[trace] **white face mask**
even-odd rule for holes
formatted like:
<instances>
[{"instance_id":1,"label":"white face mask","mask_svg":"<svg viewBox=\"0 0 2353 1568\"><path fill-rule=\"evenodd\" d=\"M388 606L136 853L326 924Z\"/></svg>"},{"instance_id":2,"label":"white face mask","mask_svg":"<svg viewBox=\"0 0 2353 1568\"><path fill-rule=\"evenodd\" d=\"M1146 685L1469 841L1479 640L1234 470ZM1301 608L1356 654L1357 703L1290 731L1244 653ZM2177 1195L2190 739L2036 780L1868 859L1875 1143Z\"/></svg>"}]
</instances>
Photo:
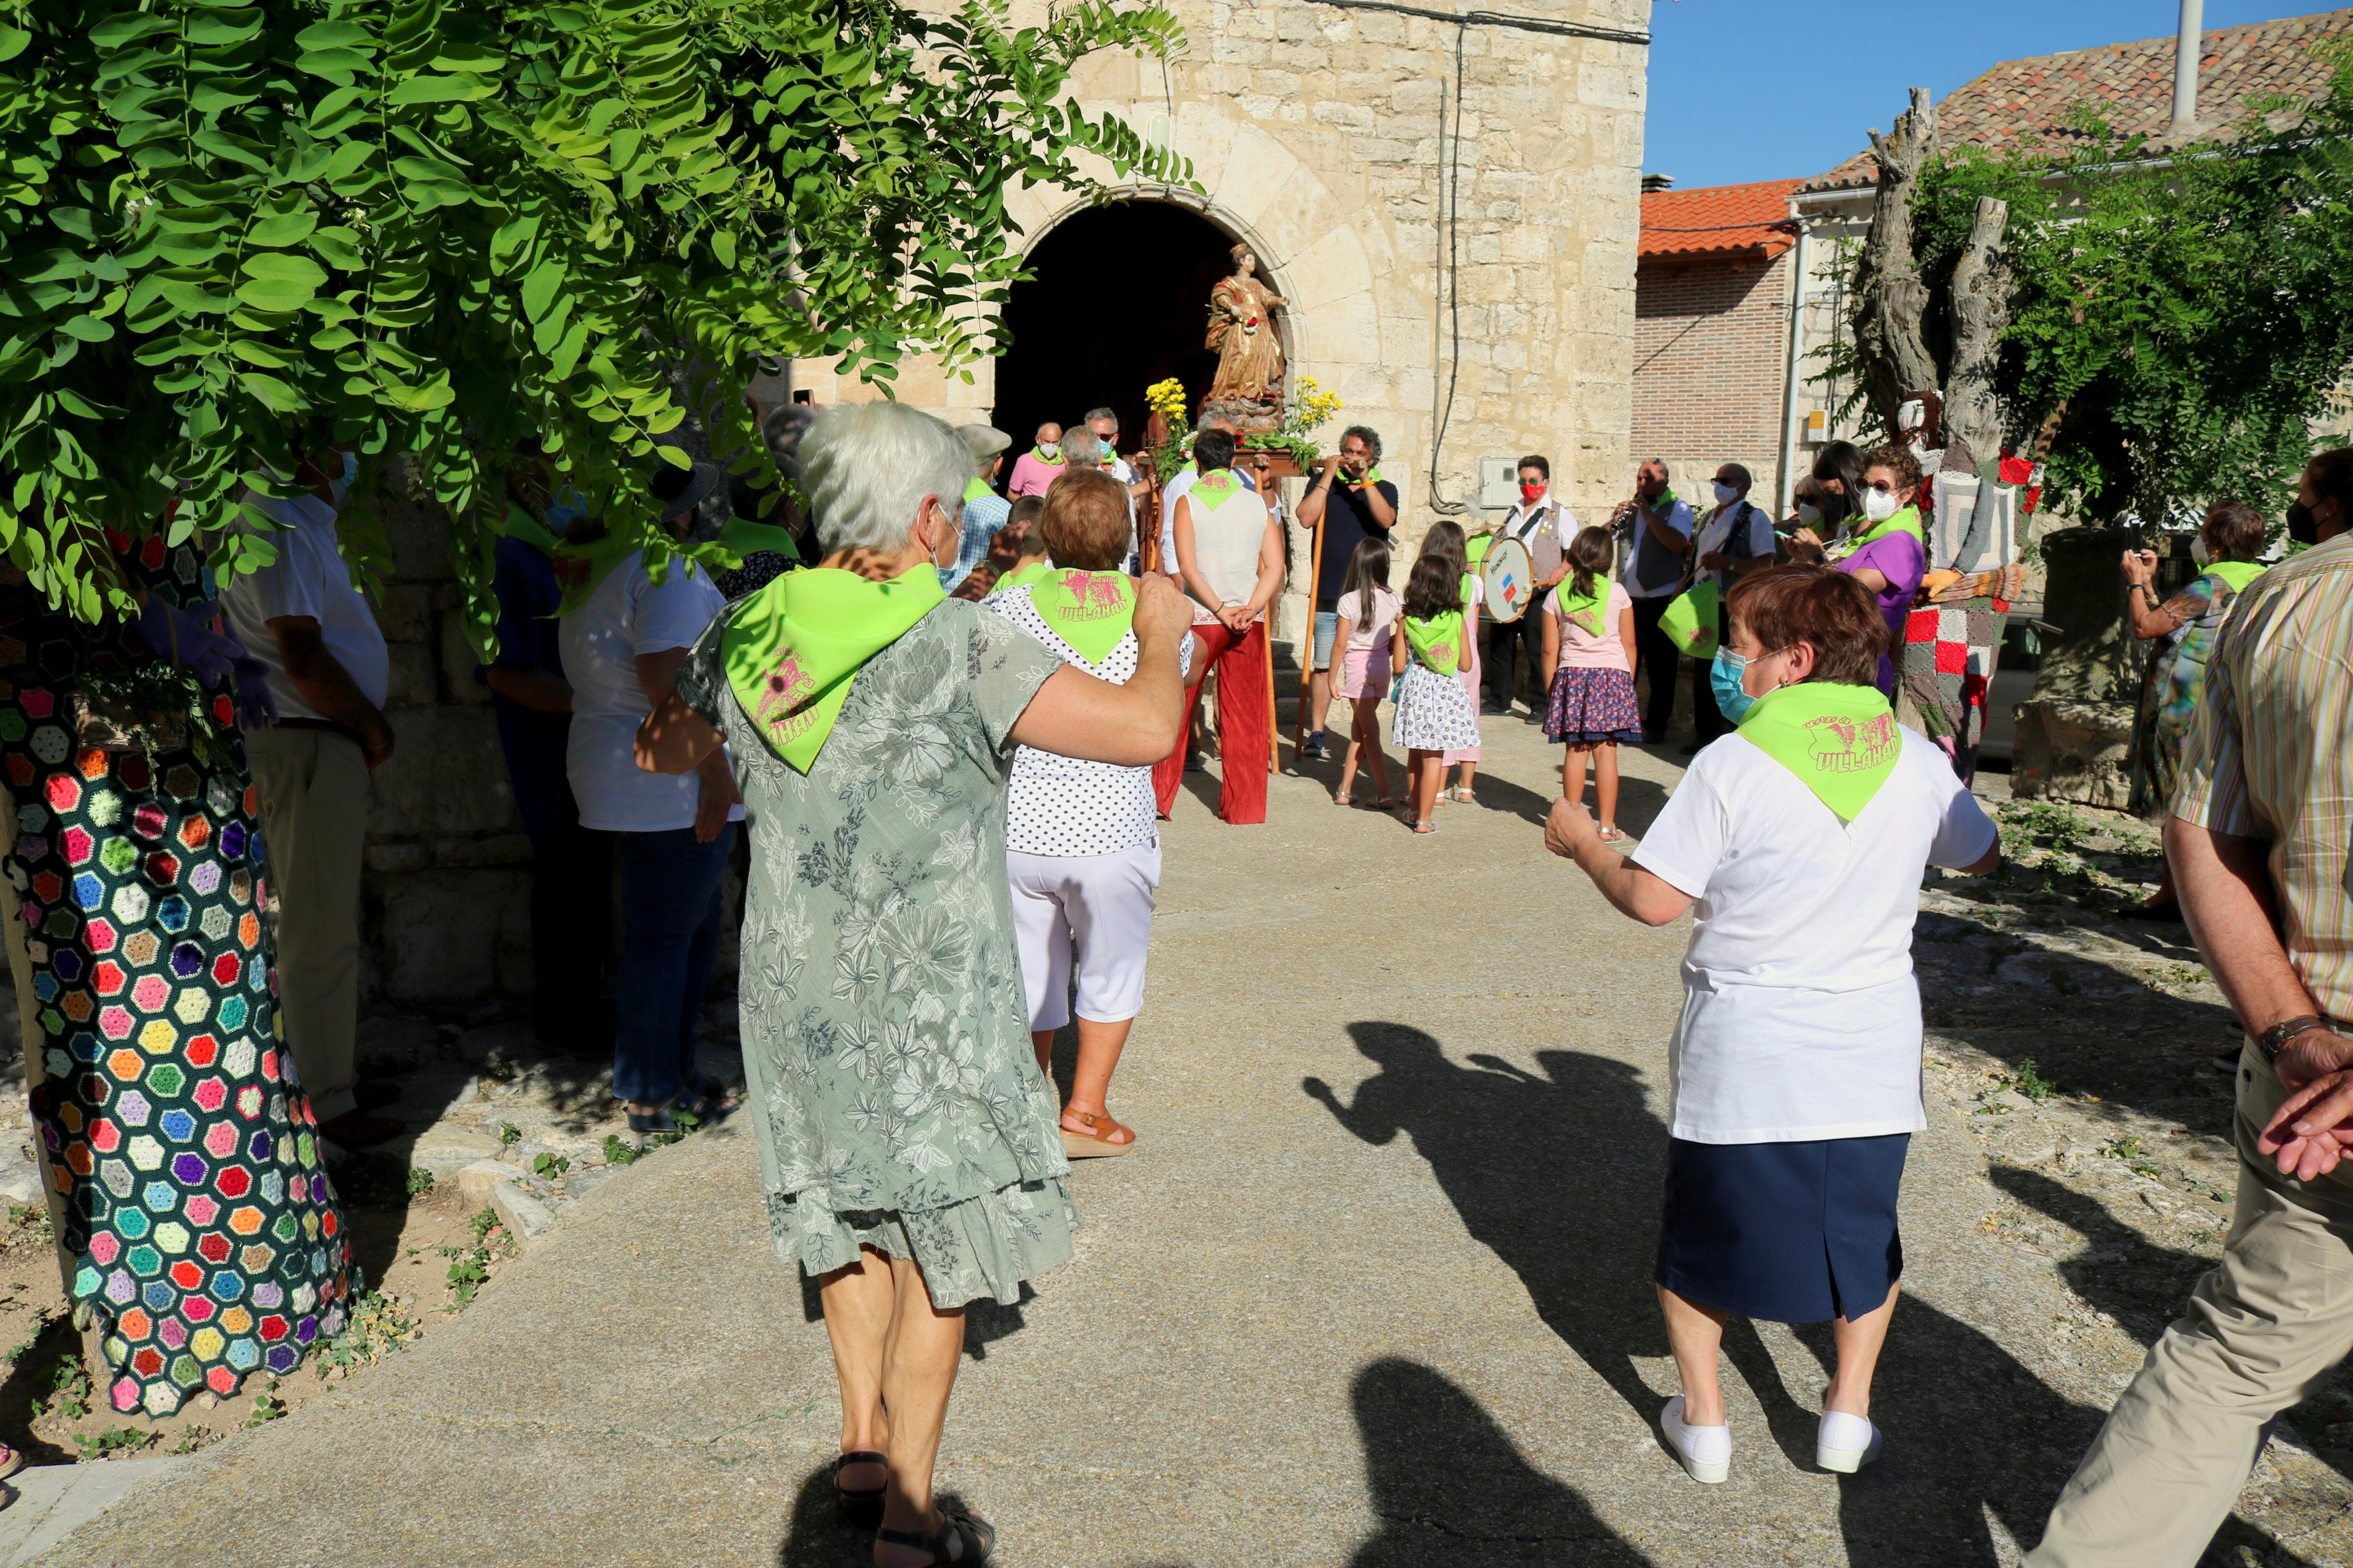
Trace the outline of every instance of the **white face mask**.
<instances>
[{"instance_id":1,"label":"white face mask","mask_svg":"<svg viewBox=\"0 0 2353 1568\"><path fill-rule=\"evenodd\" d=\"M1718 481L1713 484L1714 497L1718 505L1730 505L1737 500L1739 492L1733 487Z\"/></svg>"},{"instance_id":2,"label":"white face mask","mask_svg":"<svg viewBox=\"0 0 2353 1568\"><path fill-rule=\"evenodd\" d=\"M1875 489L1867 489L1862 495L1862 508L1864 518L1873 522L1883 521L1894 516L1900 509L1899 500L1893 492L1882 491Z\"/></svg>"},{"instance_id":3,"label":"white face mask","mask_svg":"<svg viewBox=\"0 0 2353 1568\"><path fill-rule=\"evenodd\" d=\"M1810 525L1820 523L1821 514L1820 508L1810 502L1799 502L1797 510L1799 520L1802 522Z\"/></svg>"},{"instance_id":4,"label":"white face mask","mask_svg":"<svg viewBox=\"0 0 2353 1568\"><path fill-rule=\"evenodd\" d=\"M2210 554L2206 542L2201 534L2192 538L2190 552L2194 563L2202 569L2210 563Z\"/></svg>"},{"instance_id":5,"label":"white face mask","mask_svg":"<svg viewBox=\"0 0 2353 1568\"><path fill-rule=\"evenodd\" d=\"M1910 400L1900 405L1896 421L1898 430L1907 434L1918 431L1925 426L1925 405L1920 400Z\"/></svg>"}]
</instances>

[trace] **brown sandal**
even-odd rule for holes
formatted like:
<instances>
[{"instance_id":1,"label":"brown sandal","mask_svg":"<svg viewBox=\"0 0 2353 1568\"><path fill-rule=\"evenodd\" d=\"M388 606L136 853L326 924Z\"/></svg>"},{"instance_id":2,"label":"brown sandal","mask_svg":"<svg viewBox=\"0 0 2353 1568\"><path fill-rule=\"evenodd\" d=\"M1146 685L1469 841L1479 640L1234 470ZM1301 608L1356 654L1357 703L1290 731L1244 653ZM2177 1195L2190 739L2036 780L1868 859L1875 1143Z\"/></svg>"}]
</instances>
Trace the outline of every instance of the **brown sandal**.
<instances>
[{"instance_id":1,"label":"brown sandal","mask_svg":"<svg viewBox=\"0 0 2353 1568\"><path fill-rule=\"evenodd\" d=\"M1080 1134L1063 1126L1060 1131L1065 1154L1070 1158L1110 1157L1126 1154L1136 1146L1136 1135L1133 1130L1115 1121L1108 1112L1094 1114L1067 1110L1062 1114L1083 1122L1089 1131ZM1126 1135L1124 1142L1113 1142L1121 1132Z\"/></svg>"}]
</instances>

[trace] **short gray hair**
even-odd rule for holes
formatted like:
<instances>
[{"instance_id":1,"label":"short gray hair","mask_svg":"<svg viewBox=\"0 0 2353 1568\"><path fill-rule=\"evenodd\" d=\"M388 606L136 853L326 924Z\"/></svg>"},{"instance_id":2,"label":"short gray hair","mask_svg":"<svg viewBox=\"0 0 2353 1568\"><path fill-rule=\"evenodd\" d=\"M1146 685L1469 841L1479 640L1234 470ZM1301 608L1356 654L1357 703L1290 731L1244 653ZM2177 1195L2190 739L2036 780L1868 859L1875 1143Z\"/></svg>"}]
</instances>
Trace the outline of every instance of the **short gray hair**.
<instances>
[{"instance_id":1,"label":"short gray hair","mask_svg":"<svg viewBox=\"0 0 2353 1568\"><path fill-rule=\"evenodd\" d=\"M1351 437L1361 439L1366 446L1372 458L1377 463L1383 453L1383 447L1380 436L1370 427L1363 425L1354 425L1345 428L1342 434L1341 440L1343 445Z\"/></svg>"},{"instance_id":2,"label":"short gray hair","mask_svg":"<svg viewBox=\"0 0 2353 1568\"><path fill-rule=\"evenodd\" d=\"M1082 423L1091 426L1097 419L1106 419L1111 422L1114 435L1119 430L1119 424L1117 414L1111 408L1104 405L1090 410L1083 417Z\"/></svg>"},{"instance_id":3,"label":"short gray hair","mask_svg":"<svg viewBox=\"0 0 2353 1568\"><path fill-rule=\"evenodd\" d=\"M830 406L818 413L800 446L801 487L813 512L820 547L828 553L859 547L894 552L905 546L913 533L917 503L926 495L937 495L954 516L972 471L973 456L955 429L940 419L905 405L885 400Z\"/></svg>"},{"instance_id":4,"label":"short gray hair","mask_svg":"<svg viewBox=\"0 0 2353 1568\"><path fill-rule=\"evenodd\" d=\"M1068 465L1079 468L1094 468L1103 462L1104 452L1100 438L1082 426L1078 430L1065 434L1061 445L1062 456Z\"/></svg>"}]
</instances>

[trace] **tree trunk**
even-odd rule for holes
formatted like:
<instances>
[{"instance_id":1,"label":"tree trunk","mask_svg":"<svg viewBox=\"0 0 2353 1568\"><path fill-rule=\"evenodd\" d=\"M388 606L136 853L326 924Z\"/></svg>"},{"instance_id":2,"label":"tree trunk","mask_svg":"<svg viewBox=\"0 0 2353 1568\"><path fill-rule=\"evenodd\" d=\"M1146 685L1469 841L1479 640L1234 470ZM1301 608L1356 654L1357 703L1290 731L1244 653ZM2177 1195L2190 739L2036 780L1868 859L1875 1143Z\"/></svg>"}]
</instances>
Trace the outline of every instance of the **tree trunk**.
<instances>
[{"instance_id":1,"label":"tree trunk","mask_svg":"<svg viewBox=\"0 0 2353 1568\"><path fill-rule=\"evenodd\" d=\"M2004 422L1996 389L2002 336L2009 321L2011 277L2000 248L2008 217L2006 203L1989 196L1979 198L1970 232L1952 279L1953 347L1950 374L1943 395L1945 431L1964 440L1979 465L1995 460L2001 449Z\"/></svg>"},{"instance_id":2,"label":"tree trunk","mask_svg":"<svg viewBox=\"0 0 2353 1568\"><path fill-rule=\"evenodd\" d=\"M1914 184L1935 148L1937 119L1927 89L1912 88L1910 110L1896 118L1889 133L1870 132L1880 172L1873 223L1866 243L1863 276L1855 308L1856 341L1874 407L1892 434L1894 415L1905 390L1937 388L1943 381L1920 329L1929 299L1914 255L1909 207Z\"/></svg>"}]
</instances>

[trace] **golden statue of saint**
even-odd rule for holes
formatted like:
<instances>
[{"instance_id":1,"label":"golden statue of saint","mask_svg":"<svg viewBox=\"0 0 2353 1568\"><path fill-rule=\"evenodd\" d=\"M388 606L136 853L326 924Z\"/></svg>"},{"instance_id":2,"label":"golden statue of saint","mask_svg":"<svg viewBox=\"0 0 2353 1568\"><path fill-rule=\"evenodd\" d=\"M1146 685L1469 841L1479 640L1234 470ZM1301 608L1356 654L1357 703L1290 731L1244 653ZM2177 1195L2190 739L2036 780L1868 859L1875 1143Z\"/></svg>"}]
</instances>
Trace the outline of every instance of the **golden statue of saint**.
<instances>
[{"instance_id":1,"label":"golden statue of saint","mask_svg":"<svg viewBox=\"0 0 2353 1568\"><path fill-rule=\"evenodd\" d=\"M1206 347L1219 351L1219 357L1215 377L1204 401L1205 409L1246 405L1273 410L1281 406L1285 362L1271 312L1287 303L1255 275L1259 259L1246 244L1232 248L1234 273L1215 285L1210 297Z\"/></svg>"}]
</instances>

